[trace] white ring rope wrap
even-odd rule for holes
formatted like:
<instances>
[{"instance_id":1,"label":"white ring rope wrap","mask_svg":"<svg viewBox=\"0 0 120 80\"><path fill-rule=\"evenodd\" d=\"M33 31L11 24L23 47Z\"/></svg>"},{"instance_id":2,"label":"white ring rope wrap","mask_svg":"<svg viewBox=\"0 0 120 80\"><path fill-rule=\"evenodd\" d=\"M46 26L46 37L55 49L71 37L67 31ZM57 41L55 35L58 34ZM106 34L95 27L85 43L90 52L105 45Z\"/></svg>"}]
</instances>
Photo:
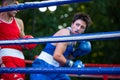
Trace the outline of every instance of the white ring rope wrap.
<instances>
[{"instance_id":1,"label":"white ring rope wrap","mask_svg":"<svg viewBox=\"0 0 120 80\"><path fill-rule=\"evenodd\" d=\"M25 44L36 43L40 44L41 43L50 43L65 42L77 41L88 40L104 40L111 39L120 38L120 31L115 31L117 32L104 32L98 33L84 34L75 35L69 36L64 36L50 37L45 37L41 38L43 37L39 38L26 39L12 40L2 40L0 41L0 45L9 45L14 44L12 45L17 44Z\"/></svg>"}]
</instances>

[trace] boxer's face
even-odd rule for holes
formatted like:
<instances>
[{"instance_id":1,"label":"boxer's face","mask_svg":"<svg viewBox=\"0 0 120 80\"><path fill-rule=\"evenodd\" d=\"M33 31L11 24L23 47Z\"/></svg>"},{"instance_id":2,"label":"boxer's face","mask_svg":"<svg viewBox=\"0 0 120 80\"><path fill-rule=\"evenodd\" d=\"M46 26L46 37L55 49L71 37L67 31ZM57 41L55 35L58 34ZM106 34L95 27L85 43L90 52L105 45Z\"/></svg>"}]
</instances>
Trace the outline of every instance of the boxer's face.
<instances>
[{"instance_id":1,"label":"boxer's face","mask_svg":"<svg viewBox=\"0 0 120 80\"><path fill-rule=\"evenodd\" d=\"M17 13L19 10L15 10L11 11L7 11L9 12L7 13L9 17L15 17ZM11 4L8 5L16 5L20 3L17 1L15 1Z\"/></svg>"},{"instance_id":2,"label":"boxer's face","mask_svg":"<svg viewBox=\"0 0 120 80\"><path fill-rule=\"evenodd\" d=\"M87 25L86 22L80 19L77 20L73 23L71 24L72 32L73 34L77 34L84 33L85 30Z\"/></svg>"}]
</instances>

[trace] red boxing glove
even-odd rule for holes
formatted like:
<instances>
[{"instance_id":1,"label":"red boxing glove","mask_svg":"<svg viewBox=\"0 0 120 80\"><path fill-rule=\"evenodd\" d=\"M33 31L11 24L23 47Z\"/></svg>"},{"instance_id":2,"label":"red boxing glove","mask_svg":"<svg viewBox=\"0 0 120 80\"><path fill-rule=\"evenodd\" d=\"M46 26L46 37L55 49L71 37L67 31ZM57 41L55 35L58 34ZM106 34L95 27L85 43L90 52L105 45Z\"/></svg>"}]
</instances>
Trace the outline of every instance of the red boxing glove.
<instances>
[{"instance_id":1,"label":"red boxing glove","mask_svg":"<svg viewBox=\"0 0 120 80\"><path fill-rule=\"evenodd\" d=\"M25 48L30 50L31 49L35 48L37 45L38 44L24 44L24 46ZM23 39L32 38L34 37L31 35L26 35L22 37Z\"/></svg>"}]
</instances>

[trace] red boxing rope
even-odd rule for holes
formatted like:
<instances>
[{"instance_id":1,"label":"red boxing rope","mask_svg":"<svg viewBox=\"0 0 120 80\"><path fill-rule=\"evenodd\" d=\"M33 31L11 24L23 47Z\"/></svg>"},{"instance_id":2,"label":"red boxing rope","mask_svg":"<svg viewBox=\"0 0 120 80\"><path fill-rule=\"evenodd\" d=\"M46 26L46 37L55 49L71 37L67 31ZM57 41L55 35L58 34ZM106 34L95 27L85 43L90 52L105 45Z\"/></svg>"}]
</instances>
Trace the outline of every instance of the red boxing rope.
<instances>
[{"instance_id":1,"label":"red boxing rope","mask_svg":"<svg viewBox=\"0 0 120 80\"><path fill-rule=\"evenodd\" d=\"M120 64L85 64L86 67L120 67Z\"/></svg>"},{"instance_id":2,"label":"red boxing rope","mask_svg":"<svg viewBox=\"0 0 120 80\"><path fill-rule=\"evenodd\" d=\"M77 75L71 74L68 76L75 77L88 78L105 78L104 80L112 79L120 79L120 75L90 75L92 74L86 75ZM106 79L105 77L106 77L108 78Z\"/></svg>"},{"instance_id":3,"label":"red boxing rope","mask_svg":"<svg viewBox=\"0 0 120 80\"><path fill-rule=\"evenodd\" d=\"M85 66L86 67L120 67L120 64L90 64L86 63ZM25 60L26 64L32 64L34 62L31 60Z\"/></svg>"}]
</instances>

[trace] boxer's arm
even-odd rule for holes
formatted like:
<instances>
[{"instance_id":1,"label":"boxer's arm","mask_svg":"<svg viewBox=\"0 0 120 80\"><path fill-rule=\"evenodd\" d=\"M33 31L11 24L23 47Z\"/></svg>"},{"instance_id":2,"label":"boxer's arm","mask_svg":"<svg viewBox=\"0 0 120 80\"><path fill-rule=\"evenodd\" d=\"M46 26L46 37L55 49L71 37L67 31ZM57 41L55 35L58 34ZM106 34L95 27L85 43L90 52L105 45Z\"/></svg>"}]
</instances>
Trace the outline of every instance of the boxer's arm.
<instances>
[{"instance_id":1,"label":"boxer's arm","mask_svg":"<svg viewBox=\"0 0 120 80\"><path fill-rule=\"evenodd\" d=\"M20 30L20 38L25 38L23 39L32 38L34 37L31 35L25 35L24 28L24 24L22 20L18 18L16 18L17 23ZM24 43L23 48L30 49L32 49L36 47L38 45L36 44L25 44Z\"/></svg>"},{"instance_id":2,"label":"boxer's arm","mask_svg":"<svg viewBox=\"0 0 120 80\"><path fill-rule=\"evenodd\" d=\"M22 20L23 19L16 18L17 23L20 30L20 37L23 38L21 37L25 36L24 28L24 24Z\"/></svg>"},{"instance_id":3,"label":"boxer's arm","mask_svg":"<svg viewBox=\"0 0 120 80\"><path fill-rule=\"evenodd\" d=\"M36 44L24 44L24 48L25 48L29 50L34 48L38 45ZM26 35L22 37L24 39L28 39L35 38L31 35Z\"/></svg>"},{"instance_id":4,"label":"boxer's arm","mask_svg":"<svg viewBox=\"0 0 120 80\"><path fill-rule=\"evenodd\" d=\"M64 53L66 49L69 42L61 42L59 43L54 43L54 44L56 47L54 52L53 57L61 66L65 65L67 59L64 57ZM56 36L62 36L69 35L69 30L65 29L62 29L58 31L53 35Z\"/></svg>"}]
</instances>

